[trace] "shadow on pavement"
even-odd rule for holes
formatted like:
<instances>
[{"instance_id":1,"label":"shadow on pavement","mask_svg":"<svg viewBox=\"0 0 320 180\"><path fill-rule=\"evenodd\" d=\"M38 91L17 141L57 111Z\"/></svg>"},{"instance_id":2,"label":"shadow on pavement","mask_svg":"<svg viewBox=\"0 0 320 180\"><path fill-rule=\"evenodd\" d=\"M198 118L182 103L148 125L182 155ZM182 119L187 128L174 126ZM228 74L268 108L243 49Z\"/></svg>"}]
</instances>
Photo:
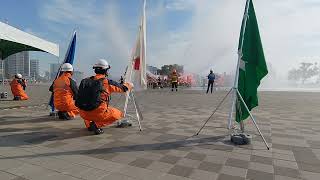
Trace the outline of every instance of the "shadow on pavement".
<instances>
[{"instance_id":1,"label":"shadow on pavement","mask_svg":"<svg viewBox=\"0 0 320 180\"><path fill-rule=\"evenodd\" d=\"M15 132L28 131L26 132L31 131L40 131L45 129L49 129L53 127L47 126L49 127L41 127L27 128L21 129L23 128L10 128L0 129L0 132L3 133L10 133ZM0 137L4 137L2 136L0 136Z\"/></svg>"},{"instance_id":2,"label":"shadow on pavement","mask_svg":"<svg viewBox=\"0 0 320 180\"><path fill-rule=\"evenodd\" d=\"M1 99L0 101L13 101L13 99Z\"/></svg>"},{"instance_id":3,"label":"shadow on pavement","mask_svg":"<svg viewBox=\"0 0 320 180\"><path fill-rule=\"evenodd\" d=\"M106 146L110 146L110 144L107 144L98 149L88 150L82 150L62 152L49 153L30 155L21 156L7 157L0 158L1 159L27 158L40 157L48 156L71 155L79 154L84 155L93 155L113 153L129 152L140 151L157 151L170 150L174 149L177 150L182 149L186 150L190 148L196 147L200 147L206 149L218 150L222 150L230 152L233 150L234 146L221 145L213 144L221 141L226 136L218 136L214 137L210 137L194 139L185 139L176 141L159 143L147 144L142 144L132 145L113 147L104 147ZM45 138L49 138L53 135L46 135ZM50 138L55 140L55 137ZM36 133L32 136L37 135ZM89 135L89 133L86 134Z\"/></svg>"},{"instance_id":4,"label":"shadow on pavement","mask_svg":"<svg viewBox=\"0 0 320 180\"><path fill-rule=\"evenodd\" d=\"M28 129L28 130L32 131L41 129L42 131L35 132L19 133L1 136L0 135L1 140L6 142L4 143L0 143L0 147L17 147L23 145L29 145L40 144L47 141L53 141L69 139L82 137L85 136L89 136L93 135L90 133L85 129L74 128L68 129L60 129L49 127L50 128L42 127L34 127L36 128L32 128ZM50 129L50 131L45 131L46 129Z\"/></svg>"},{"instance_id":5,"label":"shadow on pavement","mask_svg":"<svg viewBox=\"0 0 320 180\"><path fill-rule=\"evenodd\" d=\"M3 125L13 125L18 124L35 123L47 122L56 121L62 121L52 116L44 116L37 118L27 120L26 117L16 116L3 116L1 117L0 118L0 126ZM12 120L12 118L14 119L16 120Z\"/></svg>"}]
</instances>

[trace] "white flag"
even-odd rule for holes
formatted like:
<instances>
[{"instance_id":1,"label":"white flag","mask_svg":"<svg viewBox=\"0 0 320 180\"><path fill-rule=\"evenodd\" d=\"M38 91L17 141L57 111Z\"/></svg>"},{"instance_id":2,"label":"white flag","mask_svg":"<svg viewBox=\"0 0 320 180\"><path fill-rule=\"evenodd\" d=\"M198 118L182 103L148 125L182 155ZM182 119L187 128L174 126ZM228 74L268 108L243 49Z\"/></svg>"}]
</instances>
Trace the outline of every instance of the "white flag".
<instances>
[{"instance_id":1,"label":"white flag","mask_svg":"<svg viewBox=\"0 0 320 180\"><path fill-rule=\"evenodd\" d=\"M147 89L146 65L146 17L145 15L146 1L144 0L143 11L143 12L140 24L139 29L137 40L135 46L133 50L131 60L130 58L129 64L126 75L126 78L125 76L127 82L132 82L134 85L136 91L138 90L142 90Z\"/></svg>"}]
</instances>

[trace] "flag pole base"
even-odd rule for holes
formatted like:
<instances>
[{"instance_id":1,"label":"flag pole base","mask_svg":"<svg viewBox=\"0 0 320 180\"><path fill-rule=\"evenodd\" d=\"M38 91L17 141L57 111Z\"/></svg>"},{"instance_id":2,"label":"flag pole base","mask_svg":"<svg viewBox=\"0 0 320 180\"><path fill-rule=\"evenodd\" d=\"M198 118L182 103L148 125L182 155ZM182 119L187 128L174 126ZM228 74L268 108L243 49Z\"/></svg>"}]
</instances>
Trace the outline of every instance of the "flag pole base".
<instances>
[{"instance_id":1,"label":"flag pole base","mask_svg":"<svg viewBox=\"0 0 320 180\"><path fill-rule=\"evenodd\" d=\"M130 118L127 118L123 119L117 122L117 123L116 127L119 128L125 128L132 127L132 124ZM129 116L130 115L126 116L129 117Z\"/></svg>"},{"instance_id":2,"label":"flag pole base","mask_svg":"<svg viewBox=\"0 0 320 180\"><path fill-rule=\"evenodd\" d=\"M230 141L236 145L246 145L251 144L252 136L248 134L243 133L240 133L236 134L231 134L230 137Z\"/></svg>"}]
</instances>

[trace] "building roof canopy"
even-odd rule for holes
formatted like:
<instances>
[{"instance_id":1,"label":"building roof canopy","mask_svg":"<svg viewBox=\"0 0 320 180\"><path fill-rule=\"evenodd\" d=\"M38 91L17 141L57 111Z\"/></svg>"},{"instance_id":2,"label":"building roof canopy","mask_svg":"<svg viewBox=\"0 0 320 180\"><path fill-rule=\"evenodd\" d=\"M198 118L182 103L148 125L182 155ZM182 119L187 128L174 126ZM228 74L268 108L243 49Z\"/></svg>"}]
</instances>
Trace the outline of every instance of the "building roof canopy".
<instances>
[{"instance_id":1,"label":"building roof canopy","mask_svg":"<svg viewBox=\"0 0 320 180\"><path fill-rule=\"evenodd\" d=\"M53 43L42 39L35 36L22 31L18 29L4 23L0 22L0 59L4 59L13 54L23 51L41 51L49 53L56 56L59 56L59 48L58 44Z\"/></svg>"}]
</instances>

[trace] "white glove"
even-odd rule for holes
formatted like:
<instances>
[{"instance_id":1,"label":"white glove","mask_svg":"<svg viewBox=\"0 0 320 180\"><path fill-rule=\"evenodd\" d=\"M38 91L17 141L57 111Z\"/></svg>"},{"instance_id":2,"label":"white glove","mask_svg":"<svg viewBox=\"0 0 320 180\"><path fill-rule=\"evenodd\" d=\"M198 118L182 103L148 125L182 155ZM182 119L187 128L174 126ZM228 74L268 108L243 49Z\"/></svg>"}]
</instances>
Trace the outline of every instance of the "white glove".
<instances>
[{"instance_id":1,"label":"white glove","mask_svg":"<svg viewBox=\"0 0 320 180\"><path fill-rule=\"evenodd\" d=\"M134 88L134 84L131 82L126 82L133 88Z\"/></svg>"}]
</instances>

